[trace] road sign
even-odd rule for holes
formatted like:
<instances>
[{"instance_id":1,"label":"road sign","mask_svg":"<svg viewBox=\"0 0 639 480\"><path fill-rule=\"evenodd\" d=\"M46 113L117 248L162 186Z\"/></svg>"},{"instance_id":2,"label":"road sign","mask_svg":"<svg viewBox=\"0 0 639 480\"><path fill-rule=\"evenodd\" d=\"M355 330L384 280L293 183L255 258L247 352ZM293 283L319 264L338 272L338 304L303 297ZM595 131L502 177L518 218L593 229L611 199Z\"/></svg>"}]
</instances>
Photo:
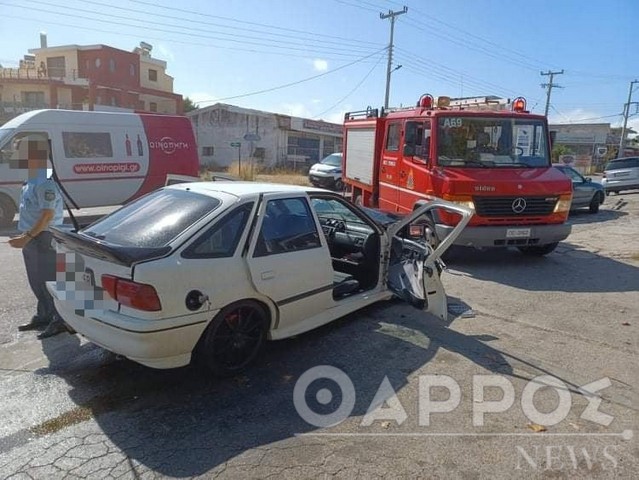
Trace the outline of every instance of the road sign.
<instances>
[{"instance_id":1,"label":"road sign","mask_svg":"<svg viewBox=\"0 0 639 480\"><path fill-rule=\"evenodd\" d=\"M261 139L261 137L256 133L248 133L243 136L243 138L244 140L249 141L260 141Z\"/></svg>"},{"instance_id":2,"label":"road sign","mask_svg":"<svg viewBox=\"0 0 639 480\"><path fill-rule=\"evenodd\" d=\"M232 147L239 147L241 146L241 142L231 142L230 145Z\"/></svg>"}]
</instances>

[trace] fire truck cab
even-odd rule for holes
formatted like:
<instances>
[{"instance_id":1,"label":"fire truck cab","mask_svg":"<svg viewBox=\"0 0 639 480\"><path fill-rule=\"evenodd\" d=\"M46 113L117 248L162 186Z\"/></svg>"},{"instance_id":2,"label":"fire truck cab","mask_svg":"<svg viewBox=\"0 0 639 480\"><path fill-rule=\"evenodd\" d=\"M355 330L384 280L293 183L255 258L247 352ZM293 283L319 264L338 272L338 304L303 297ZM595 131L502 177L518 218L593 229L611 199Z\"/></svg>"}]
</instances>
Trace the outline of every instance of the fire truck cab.
<instances>
[{"instance_id":1,"label":"fire truck cab","mask_svg":"<svg viewBox=\"0 0 639 480\"><path fill-rule=\"evenodd\" d=\"M546 117L527 112L525 99L520 97L512 101L495 101L490 97L452 100L448 97L421 96L415 107L384 110L370 109L345 114L344 130L343 181L354 202L394 213L406 213L435 198L442 198L474 209L475 215L454 244L477 247L517 247L524 253L544 255L552 251L560 241L568 237L572 227L566 224L572 197L572 186L570 180L551 166L550 141ZM446 237L460 219L453 214L435 212L431 219L439 241Z\"/></svg>"}]
</instances>

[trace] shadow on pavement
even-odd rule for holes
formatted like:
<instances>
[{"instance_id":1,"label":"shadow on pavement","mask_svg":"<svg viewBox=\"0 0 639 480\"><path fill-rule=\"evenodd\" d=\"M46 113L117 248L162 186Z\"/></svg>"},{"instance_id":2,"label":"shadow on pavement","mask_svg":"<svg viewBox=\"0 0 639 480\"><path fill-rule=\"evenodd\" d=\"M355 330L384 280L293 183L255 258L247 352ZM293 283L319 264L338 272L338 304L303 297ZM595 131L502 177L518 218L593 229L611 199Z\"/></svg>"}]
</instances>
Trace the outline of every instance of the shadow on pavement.
<instances>
[{"instance_id":1,"label":"shadow on pavement","mask_svg":"<svg viewBox=\"0 0 639 480\"><path fill-rule=\"evenodd\" d=\"M552 291L594 293L617 292L636 292L639 275L639 268L581 248L568 242L562 242L554 252L544 257L527 256L514 249L488 249L480 250L469 248L456 248L454 257L447 260L447 266L452 269L451 273L455 275L455 270L478 279L494 282L530 291ZM575 282L574 278L580 278L580 282Z\"/></svg>"},{"instance_id":2,"label":"shadow on pavement","mask_svg":"<svg viewBox=\"0 0 639 480\"><path fill-rule=\"evenodd\" d=\"M341 369L352 379L356 393L356 402L351 417L365 414L386 375L396 392L408 383L408 376L430 362L439 349L459 353L486 370L512 376L513 371L504 354L486 343L496 338L491 336L468 336L446 328L447 324L426 313L416 315L408 306L388 302L371 307L312 332L292 339L270 343L256 365L243 376L222 380L211 378L207 371L192 366L173 370L154 370L114 356L91 344L79 345L77 338L64 335L42 342L52 366L37 373L59 375L71 386L70 395L80 412L90 412L86 418L71 412L70 418L95 419L106 436L129 458L162 475L182 477L202 474L247 451L316 430L299 416L293 402L293 389L298 378L311 367L328 364ZM333 413L341 403L341 393L336 384L328 380L318 380L310 384L306 394L307 404L318 413ZM319 388L330 388L334 398L324 406L316 400ZM262 455L259 450L254 450L249 457ZM64 428L67 424L63 420L54 424Z\"/></svg>"},{"instance_id":3,"label":"shadow on pavement","mask_svg":"<svg viewBox=\"0 0 639 480\"><path fill-rule=\"evenodd\" d=\"M628 215L628 213L620 210L626 204L622 201L612 203L611 201L610 204L600 209L598 213L594 214L590 213L587 209L579 210L570 212L570 213L567 223L572 225L589 224L594 224L617 220L617 219Z\"/></svg>"}]
</instances>

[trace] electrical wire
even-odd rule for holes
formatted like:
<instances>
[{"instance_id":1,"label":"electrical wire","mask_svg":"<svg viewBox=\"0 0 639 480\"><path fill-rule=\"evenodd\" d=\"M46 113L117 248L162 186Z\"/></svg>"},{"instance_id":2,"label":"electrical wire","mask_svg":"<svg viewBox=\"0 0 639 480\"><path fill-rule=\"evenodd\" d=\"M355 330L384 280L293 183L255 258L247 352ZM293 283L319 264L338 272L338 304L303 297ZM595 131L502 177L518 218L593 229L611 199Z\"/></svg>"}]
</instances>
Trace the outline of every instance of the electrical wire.
<instances>
[{"instance_id":1,"label":"electrical wire","mask_svg":"<svg viewBox=\"0 0 639 480\"><path fill-rule=\"evenodd\" d=\"M367 79L378 66L383 58L383 55L381 55L377 62L366 74L357 84L356 86L343 97L330 107L325 110L314 116L314 118L319 118L339 105L340 105L358 89Z\"/></svg>"},{"instance_id":2,"label":"electrical wire","mask_svg":"<svg viewBox=\"0 0 639 480\"><path fill-rule=\"evenodd\" d=\"M235 18L209 14L175 7L170 7L151 2L140 0L128 0L132 3L134 3L161 9L196 15L200 17L212 18L225 20L230 22L254 26L258 26L312 36L316 36L326 38L330 38L348 41L355 41L355 40L343 37L316 33L300 30L283 27L274 26L255 22L239 20ZM361 40L356 40L357 42L368 43L375 47L379 45L378 43Z\"/></svg>"},{"instance_id":3,"label":"electrical wire","mask_svg":"<svg viewBox=\"0 0 639 480\"><path fill-rule=\"evenodd\" d=\"M303 79L278 86L260 90L238 95L209 100L198 101L197 104L208 103L213 103L256 95L270 92L286 88L307 82L336 72L358 63L379 53L386 49L382 49L370 55L328 71Z\"/></svg>"},{"instance_id":4,"label":"electrical wire","mask_svg":"<svg viewBox=\"0 0 639 480\"><path fill-rule=\"evenodd\" d=\"M263 39L258 42L239 40L228 38L222 38L209 35L205 35L188 32L188 33L160 28L146 26L150 22L132 19L131 21L142 23L144 25L138 25L127 23L110 21L102 18L90 17L83 15L63 13L45 9L35 8L31 6L27 7L21 5L4 3L7 5L32 11L37 11L66 17L79 18L102 23L139 28L142 26L146 29L165 33L169 33L191 37L201 38L209 40L214 40L266 47L271 48L289 50L309 52L309 46L295 46L271 45L265 44ZM343 52L344 49L336 47L313 47L313 51L321 54L326 53L343 56L348 54ZM349 55L367 53L361 51L357 52L351 51ZM117 18L120 16L115 16L102 13L101 17L108 16ZM281 43L292 43L290 42L278 42Z\"/></svg>"}]
</instances>

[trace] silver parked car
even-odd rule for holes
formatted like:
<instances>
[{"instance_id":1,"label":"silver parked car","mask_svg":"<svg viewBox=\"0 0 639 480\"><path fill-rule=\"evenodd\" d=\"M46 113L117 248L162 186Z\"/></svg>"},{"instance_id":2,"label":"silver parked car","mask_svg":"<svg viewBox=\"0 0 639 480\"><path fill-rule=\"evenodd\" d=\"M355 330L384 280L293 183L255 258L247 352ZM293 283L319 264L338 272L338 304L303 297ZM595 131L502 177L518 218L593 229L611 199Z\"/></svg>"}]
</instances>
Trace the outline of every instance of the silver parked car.
<instances>
[{"instance_id":1,"label":"silver parked car","mask_svg":"<svg viewBox=\"0 0 639 480\"><path fill-rule=\"evenodd\" d=\"M603 174L602 183L607 196L611 192L619 193L623 190L639 189L639 157L628 157L624 158L618 158L610 161L607 165Z\"/></svg>"}]
</instances>

